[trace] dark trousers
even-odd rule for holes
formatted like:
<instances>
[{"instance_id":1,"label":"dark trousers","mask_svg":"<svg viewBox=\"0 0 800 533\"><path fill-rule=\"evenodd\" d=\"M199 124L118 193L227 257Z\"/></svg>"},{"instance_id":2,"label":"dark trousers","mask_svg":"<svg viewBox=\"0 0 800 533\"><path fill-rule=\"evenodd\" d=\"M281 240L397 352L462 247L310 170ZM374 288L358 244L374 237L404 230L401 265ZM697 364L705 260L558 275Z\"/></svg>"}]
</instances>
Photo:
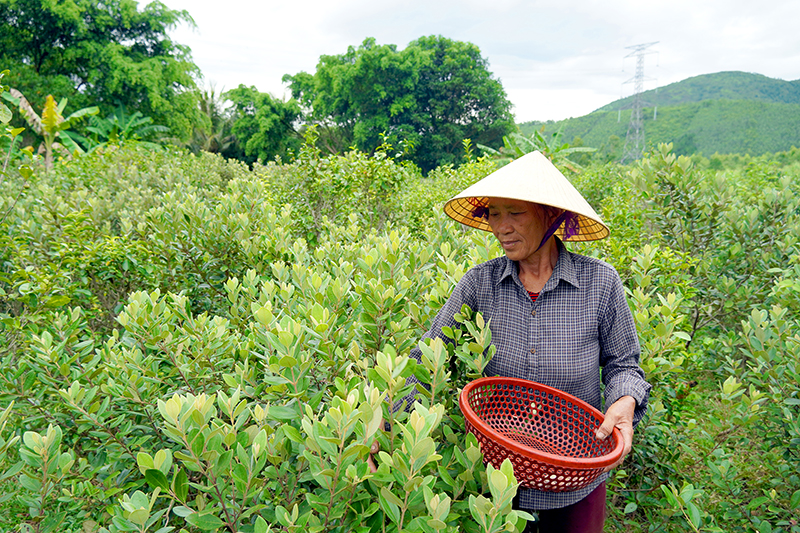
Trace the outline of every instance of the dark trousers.
<instances>
[{"instance_id":1,"label":"dark trousers","mask_svg":"<svg viewBox=\"0 0 800 533\"><path fill-rule=\"evenodd\" d=\"M562 508L541 511L537 512L539 518L537 522L529 522L524 533L602 533L606 516L606 483L601 483L597 488L583 499L576 503Z\"/></svg>"}]
</instances>

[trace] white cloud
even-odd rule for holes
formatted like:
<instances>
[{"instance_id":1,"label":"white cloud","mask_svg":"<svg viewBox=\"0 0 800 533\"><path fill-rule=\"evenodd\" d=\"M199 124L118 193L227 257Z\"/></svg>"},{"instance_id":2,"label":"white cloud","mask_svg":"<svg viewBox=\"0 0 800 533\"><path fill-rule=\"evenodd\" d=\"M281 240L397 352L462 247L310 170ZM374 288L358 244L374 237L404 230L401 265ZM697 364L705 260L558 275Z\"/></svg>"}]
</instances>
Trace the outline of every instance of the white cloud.
<instances>
[{"instance_id":1,"label":"white cloud","mask_svg":"<svg viewBox=\"0 0 800 533\"><path fill-rule=\"evenodd\" d=\"M635 75L636 58L625 59L630 45L658 41L645 58L645 89L666 85L692 76L729 70L747 71L787 80L799 79L800 34L795 27L800 17L800 2L780 1L766 4L744 0L676 0L668 3L625 0L566 0L560 1L486 0L404 0L387 3L364 0L269 2L190 0L164 0L171 9L186 9L194 18L199 28L194 32L182 27L172 33L177 42L191 46L194 59L207 79L226 89L246 84L278 96L286 96L282 75L314 71L320 55L344 53L348 46L357 46L367 37L374 37L379 44L394 44L401 48L420 36L435 34L475 43L489 62L491 71L502 81L519 121L557 119L580 116L634 91L632 84L623 84Z\"/></svg>"}]
</instances>

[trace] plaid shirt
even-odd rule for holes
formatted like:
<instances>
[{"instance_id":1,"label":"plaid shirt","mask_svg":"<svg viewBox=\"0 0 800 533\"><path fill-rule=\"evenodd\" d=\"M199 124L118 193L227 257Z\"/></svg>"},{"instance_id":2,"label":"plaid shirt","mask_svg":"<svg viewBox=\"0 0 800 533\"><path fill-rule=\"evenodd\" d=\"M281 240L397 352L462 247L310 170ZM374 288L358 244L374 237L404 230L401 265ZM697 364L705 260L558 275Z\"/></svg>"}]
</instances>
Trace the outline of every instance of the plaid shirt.
<instances>
[{"instance_id":1,"label":"plaid shirt","mask_svg":"<svg viewBox=\"0 0 800 533\"><path fill-rule=\"evenodd\" d=\"M640 348L632 314L626 302L624 289L617 271L606 262L569 252L558 239L559 258L553 272L534 303L518 277L518 264L503 256L479 265L469 270L458 283L448 301L438 313L424 338L439 337L448 340L441 332L442 327L456 325L452 317L465 304L488 319L496 352L484 372L487 376L507 376L535 381L569 393L601 410L601 366L605 400L607 407L626 394L636 399L634 426L641 420L645 412L650 388L638 363ZM520 488L520 508L541 510L564 507L581 500L608 477L604 474L586 488L577 491L556 493ZM420 351L416 347L410 355L419 360Z\"/></svg>"}]
</instances>

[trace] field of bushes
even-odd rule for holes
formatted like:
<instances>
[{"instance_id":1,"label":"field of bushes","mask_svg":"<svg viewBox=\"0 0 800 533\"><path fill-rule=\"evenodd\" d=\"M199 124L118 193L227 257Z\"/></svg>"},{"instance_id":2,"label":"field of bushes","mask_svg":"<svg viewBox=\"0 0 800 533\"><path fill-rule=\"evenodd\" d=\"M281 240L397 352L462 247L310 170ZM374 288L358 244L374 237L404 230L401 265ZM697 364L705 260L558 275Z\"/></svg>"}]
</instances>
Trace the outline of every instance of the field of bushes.
<instances>
[{"instance_id":1,"label":"field of bushes","mask_svg":"<svg viewBox=\"0 0 800 533\"><path fill-rule=\"evenodd\" d=\"M484 468L475 438L465 435L457 400L459 388L479 374L490 343L489 326L465 308L454 345L423 345L423 365L410 365L407 355L467 268L502 253L490 234L464 229L441 214L443 201L495 169L492 161L471 156L464 165L440 167L423 176L412 164L395 161L393 147L325 157L316 150L312 128L295 160L253 166L214 155L128 143L57 163L49 170L22 152L7 162L0 189L0 530L27 532L208 531L253 532L520 531L524 524L509 505L516 490L512 472ZM608 240L568 247L610 261L622 275L641 339L642 364L653 387L649 412L637 429L632 453L610 478L608 532L800 532L800 159L796 151L758 158L741 157L713 167L708 161L675 156L664 144L633 165L595 164L570 177L612 229ZM406 394L405 378L413 373L431 385L411 413L390 413L389 402ZM377 474L366 468L367 447L376 437L381 443ZM390 432L379 426L381 416L392 422Z\"/></svg>"}]
</instances>

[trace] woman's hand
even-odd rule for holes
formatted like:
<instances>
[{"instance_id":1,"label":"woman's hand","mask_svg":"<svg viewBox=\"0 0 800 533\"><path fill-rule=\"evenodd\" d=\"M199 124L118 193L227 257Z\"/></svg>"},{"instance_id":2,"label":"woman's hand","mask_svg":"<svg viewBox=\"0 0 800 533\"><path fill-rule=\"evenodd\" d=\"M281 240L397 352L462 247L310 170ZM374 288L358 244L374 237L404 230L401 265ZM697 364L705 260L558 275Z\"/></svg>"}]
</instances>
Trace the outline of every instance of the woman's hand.
<instances>
[{"instance_id":1,"label":"woman's hand","mask_svg":"<svg viewBox=\"0 0 800 533\"><path fill-rule=\"evenodd\" d=\"M377 472L377 465L375 461L375 456L380 450L380 445L377 439L375 439L370 447L369 453L367 458L367 462L370 472L374 473ZM386 423L384 418L381 418L379 430L386 430Z\"/></svg>"},{"instance_id":2,"label":"woman's hand","mask_svg":"<svg viewBox=\"0 0 800 533\"><path fill-rule=\"evenodd\" d=\"M633 431L633 419L636 402L634 398L630 396L623 396L610 406L606 412L604 422L598 429L596 433L596 437L601 440L605 440L613 431L614 426L621 431L624 446L622 455L618 461L604 469L607 472L619 465L630 451L632 447Z\"/></svg>"},{"instance_id":3,"label":"woman's hand","mask_svg":"<svg viewBox=\"0 0 800 533\"><path fill-rule=\"evenodd\" d=\"M370 472L374 473L377 472L377 466L374 460L374 455L378 453L380 449L380 446L378 440L375 440L372 444L370 448L370 452L367 458L367 462Z\"/></svg>"}]
</instances>

